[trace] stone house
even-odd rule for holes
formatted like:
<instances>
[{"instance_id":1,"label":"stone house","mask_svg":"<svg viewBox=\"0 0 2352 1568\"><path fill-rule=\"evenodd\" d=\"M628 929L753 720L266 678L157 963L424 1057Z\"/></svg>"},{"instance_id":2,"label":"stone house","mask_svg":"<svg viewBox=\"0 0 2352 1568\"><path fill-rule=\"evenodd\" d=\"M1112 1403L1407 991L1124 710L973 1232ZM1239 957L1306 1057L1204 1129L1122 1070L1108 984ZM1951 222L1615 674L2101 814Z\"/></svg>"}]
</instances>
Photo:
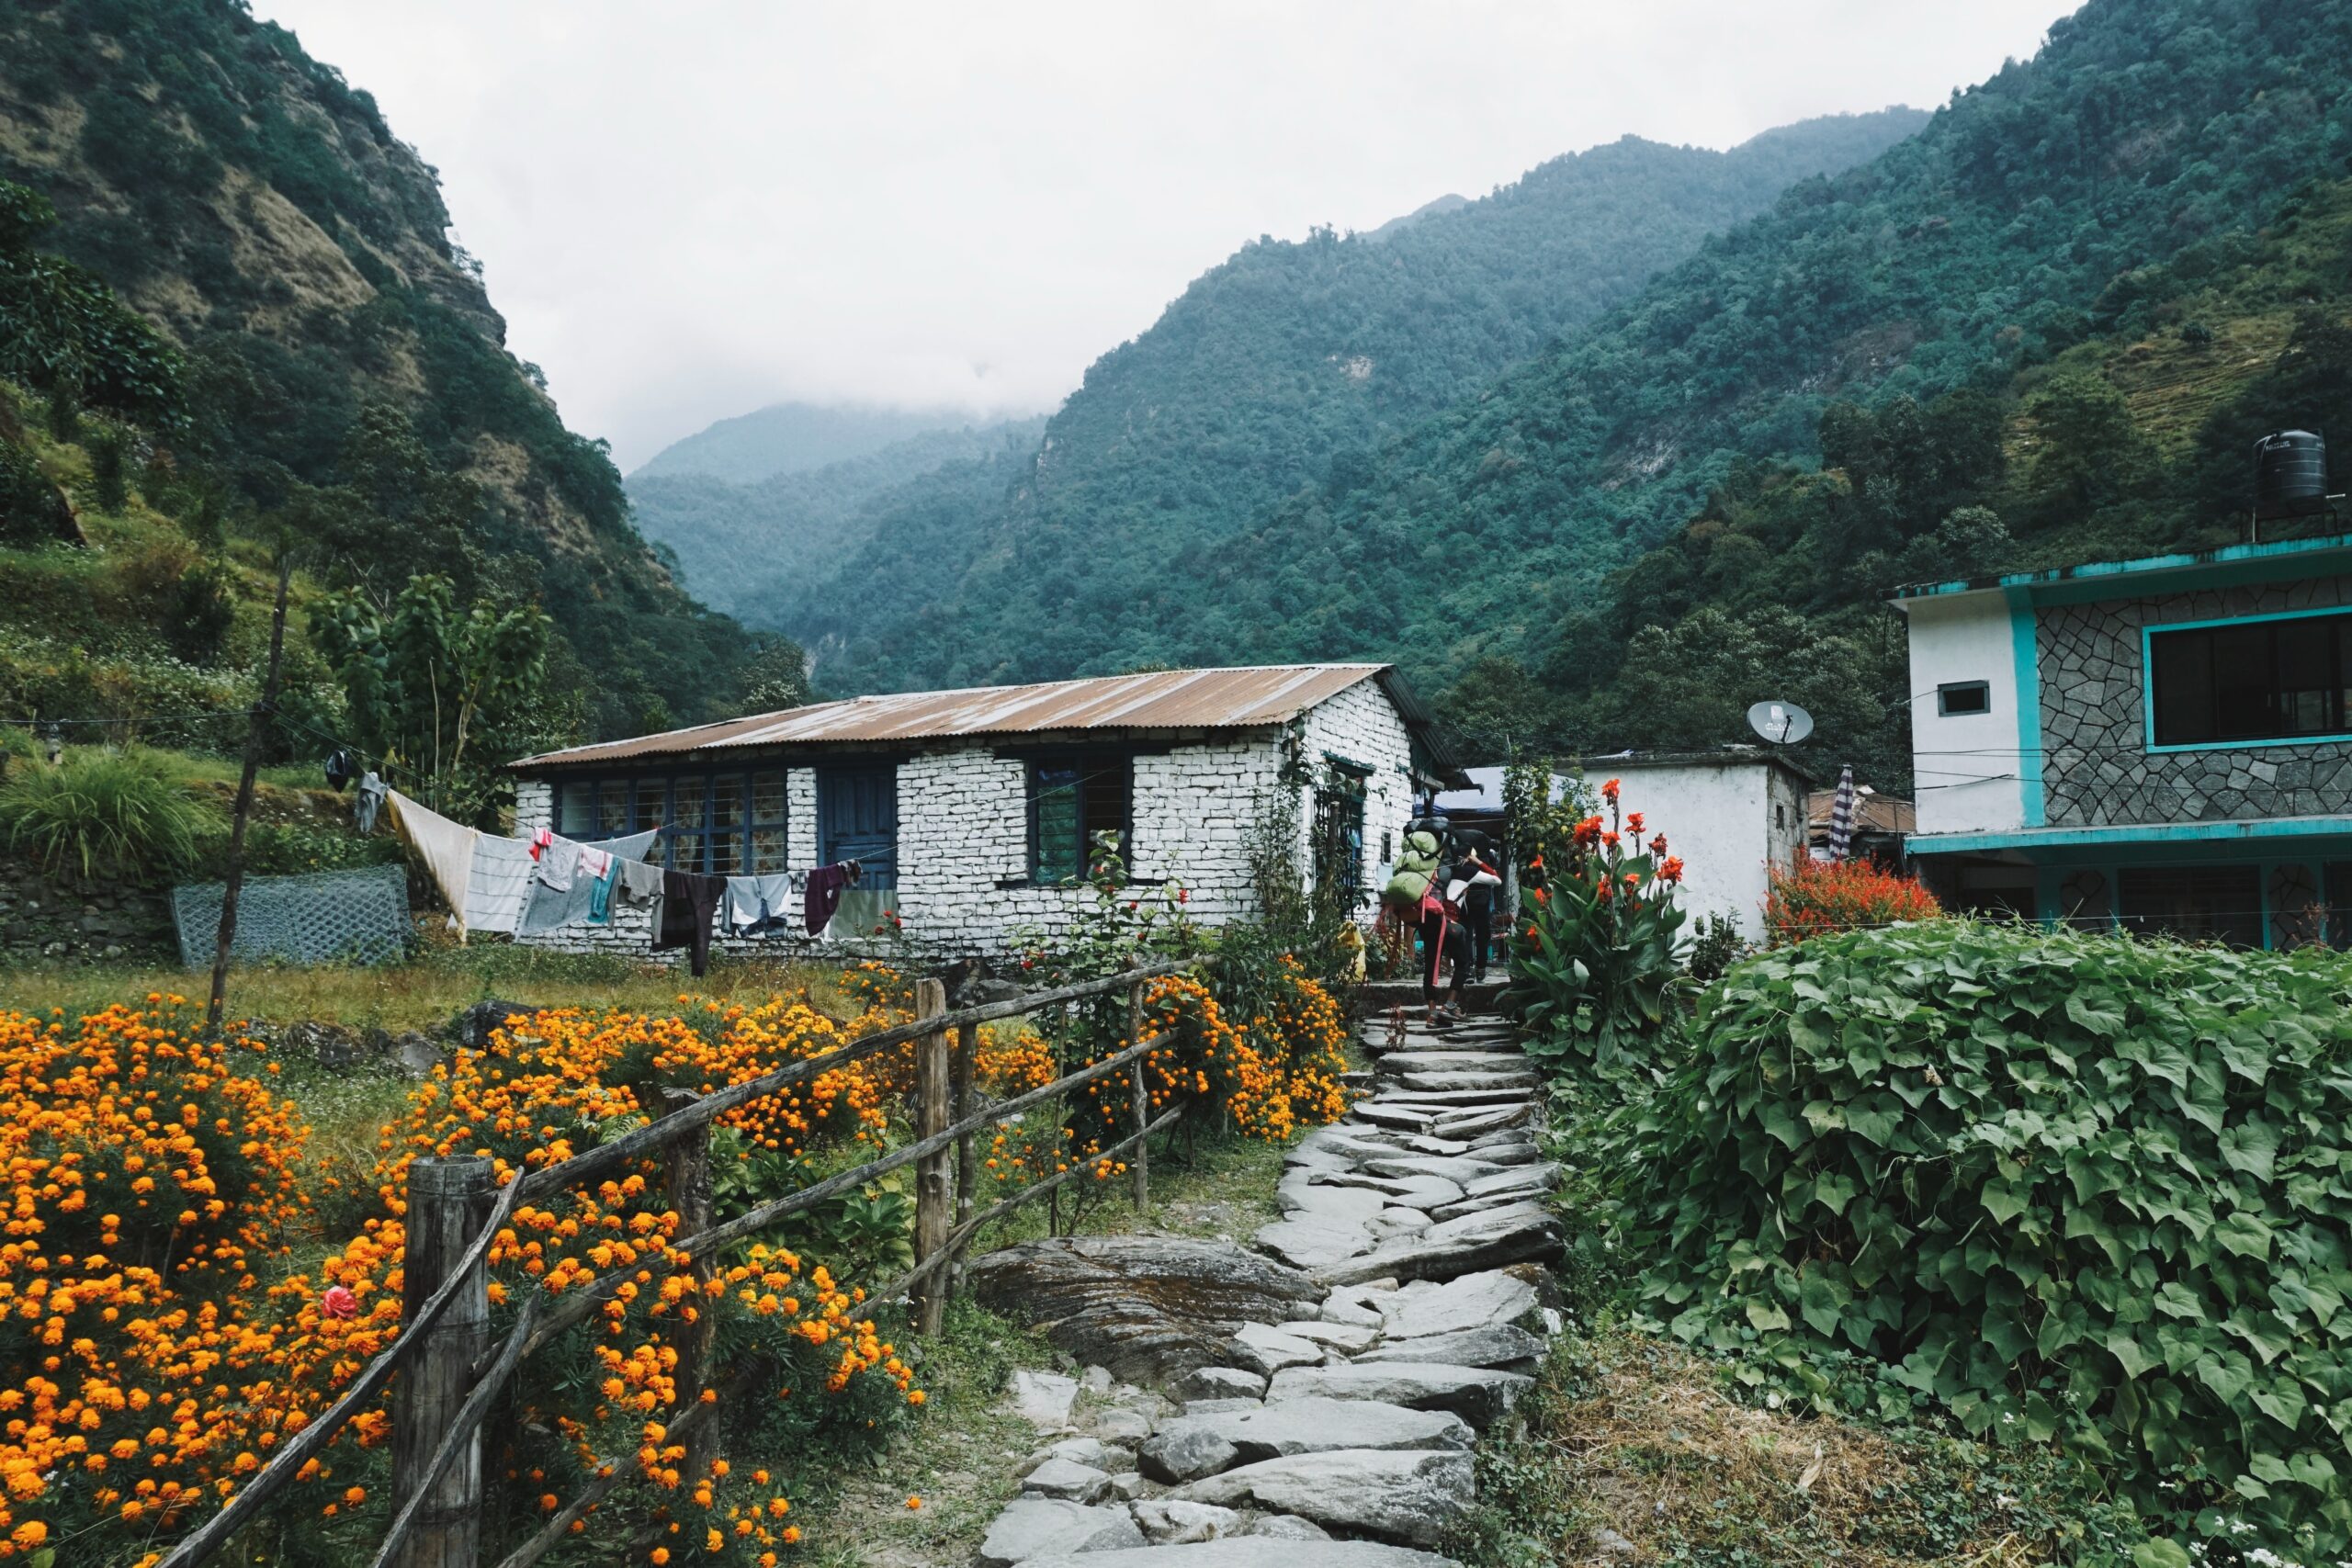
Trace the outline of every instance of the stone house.
<instances>
[{"instance_id":1,"label":"stone house","mask_svg":"<svg viewBox=\"0 0 2352 1568\"><path fill-rule=\"evenodd\" d=\"M1184 670L1036 684L859 697L517 760L516 829L589 840L660 827L662 863L713 874L768 874L859 860L865 880L822 938L828 946L953 955L1002 953L1023 929L1053 928L1092 906L1092 891L1079 885L1094 833L1118 833L1134 886L1182 884L1191 917L1212 926L1253 913L1252 844L1272 833L1311 886L1339 886L1369 920L1375 867L1392 856L1417 799L1459 776L1430 715L1389 665L1365 663ZM650 948L649 915L622 906L609 926L571 926L520 941L642 953ZM807 942L792 935L720 941L719 951L785 951ZM894 914L903 931L876 935Z\"/></svg>"},{"instance_id":2,"label":"stone house","mask_svg":"<svg viewBox=\"0 0 2352 1568\"><path fill-rule=\"evenodd\" d=\"M1948 906L2277 948L2347 936L2335 912L2352 903L2352 536L2335 535L1903 588L1892 599L1908 623L1917 829L1906 850Z\"/></svg>"}]
</instances>

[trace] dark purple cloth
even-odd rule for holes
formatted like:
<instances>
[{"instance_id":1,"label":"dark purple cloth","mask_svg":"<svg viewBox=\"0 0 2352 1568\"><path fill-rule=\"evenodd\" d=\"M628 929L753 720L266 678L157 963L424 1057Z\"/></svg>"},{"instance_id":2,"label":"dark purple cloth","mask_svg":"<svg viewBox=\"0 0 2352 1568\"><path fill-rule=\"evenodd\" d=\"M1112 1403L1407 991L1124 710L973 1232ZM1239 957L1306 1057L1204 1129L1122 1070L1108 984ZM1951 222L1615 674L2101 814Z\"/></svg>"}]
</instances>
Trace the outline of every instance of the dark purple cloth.
<instances>
[{"instance_id":1,"label":"dark purple cloth","mask_svg":"<svg viewBox=\"0 0 2352 1568\"><path fill-rule=\"evenodd\" d=\"M653 949L689 948L691 974L699 978L707 974L714 918L726 886L725 878L665 869L662 874L662 904Z\"/></svg>"},{"instance_id":2,"label":"dark purple cloth","mask_svg":"<svg viewBox=\"0 0 2352 1568\"><path fill-rule=\"evenodd\" d=\"M804 918L808 934L812 937L819 935L832 919L849 878L846 867L839 863L813 869L808 874L804 907Z\"/></svg>"}]
</instances>

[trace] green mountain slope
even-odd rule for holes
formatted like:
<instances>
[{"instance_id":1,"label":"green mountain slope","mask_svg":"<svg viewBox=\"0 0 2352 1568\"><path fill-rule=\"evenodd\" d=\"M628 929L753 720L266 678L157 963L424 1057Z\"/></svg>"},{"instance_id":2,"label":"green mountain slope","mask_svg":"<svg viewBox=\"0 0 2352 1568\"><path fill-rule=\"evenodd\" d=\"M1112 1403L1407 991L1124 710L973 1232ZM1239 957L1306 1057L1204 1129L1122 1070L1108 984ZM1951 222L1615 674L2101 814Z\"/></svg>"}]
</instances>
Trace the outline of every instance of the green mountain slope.
<instances>
[{"instance_id":1,"label":"green mountain slope","mask_svg":"<svg viewBox=\"0 0 2352 1568\"><path fill-rule=\"evenodd\" d=\"M812 591L813 580L831 572L900 503L895 492L948 466L1033 450L1046 422L1042 415L1030 420L927 431L860 456L814 468L779 472L753 483L740 483L701 473L654 473L650 464L632 474L626 484L641 532L677 560L684 586L720 611L759 626L780 626Z\"/></svg>"},{"instance_id":2,"label":"green mountain slope","mask_svg":"<svg viewBox=\"0 0 2352 1568\"><path fill-rule=\"evenodd\" d=\"M1627 140L1547 163L1476 203L1432 210L1374 237L1319 231L1300 243L1260 240L1194 282L1146 333L1102 356L1049 425L1026 474L948 541L920 521L899 529L888 518L842 571L842 615L789 622L794 632L836 649L857 677L890 683L1070 673L1156 656L1159 628L1192 613L1177 576L1223 547L1255 515L1301 489L1363 471L1377 444L1463 398L1503 368L1628 297L1653 273L1690 255L1704 235L1765 208L1790 182L1865 159L1922 122L1917 111L1892 109L1784 127L1725 153ZM910 502L919 519L936 508Z\"/></svg>"},{"instance_id":3,"label":"green mountain slope","mask_svg":"<svg viewBox=\"0 0 2352 1568\"><path fill-rule=\"evenodd\" d=\"M46 196L60 220L40 243L86 267L156 325L187 361L187 419L153 435L178 482L201 491L232 533L261 517L313 537L323 579L385 592L424 563L452 573L469 596L538 599L558 620L571 652L559 660L581 726L603 734L701 717L732 701L743 634L681 593L633 529L620 479L601 446L567 432L535 368L513 357L472 260L452 245L434 172L391 132L369 97L233 0L62 0L0 8L0 175Z\"/></svg>"},{"instance_id":4,"label":"green mountain slope","mask_svg":"<svg viewBox=\"0 0 2352 1568\"><path fill-rule=\"evenodd\" d=\"M654 478L706 477L746 486L780 474L808 471L876 454L886 447L938 431L960 429L971 421L954 411L884 408L784 402L716 423L662 449L629 475L631 481Z\"/></svg>"}]
</instances>

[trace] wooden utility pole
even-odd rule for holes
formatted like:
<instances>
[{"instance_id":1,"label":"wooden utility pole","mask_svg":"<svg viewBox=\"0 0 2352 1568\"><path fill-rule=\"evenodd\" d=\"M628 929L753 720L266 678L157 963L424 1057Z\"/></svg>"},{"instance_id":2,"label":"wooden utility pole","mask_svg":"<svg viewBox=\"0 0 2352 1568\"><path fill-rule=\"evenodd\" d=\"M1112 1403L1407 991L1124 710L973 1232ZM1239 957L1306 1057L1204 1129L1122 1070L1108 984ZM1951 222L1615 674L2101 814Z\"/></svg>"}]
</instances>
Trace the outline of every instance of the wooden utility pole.
<instances>
[{"instance_id":1,"label":"wooden utility pole","mask_svg":"<svg viewBox=\"0 0 2352 1568\"><path fill-rule=\"evenodd\" d=\"M487 1261L478 1260L401 1373L393 1396L392 1507L396 1517L417 1491L446 1431L462 1408L473 1385L473 1369L486 1347L489 1320ZM469 1246L491 1211L494 1173L488 1158L468 1156L413 1160L409 1168L403 1266L403 1318L410 1318L432 1296ZM392 1568L476 1568L482 1490L479 1430L428 1489Z\"/></svg>"},{"instance_id":2,"label":"wooden utility pole","mask_svg":"<svg viewBox=\"0 0 2352 1568\"><path fill-rule=\"evenodd\" d=\"M933 1259L945 1247L951 1228L953 1200L951 1185L955 1149L946 1145L917 1164L916 1264ZM934 1029L917 1041L918 1095L920 1103L919 1137L928 1139L944 1132L950 1126L951 1075L946 1031ZM917 1326L925 1337L936 1336L942 1330L950 1285L942 1268L926 1278L920 1290ZM946 1010L944 984L933 977L918 982L915 1010L918 1018L937 1017Z\"/></svg>"},{"instance_id":3,"label":"wooden utility pole","mask_svg":"<svg viewBox=\"0 0 2352 1568\"><path fill-rule=\"evenodd\" d=\"M292 564L290 556L281 551L268 657L263 691L250 716L247 740L234 807L225 871L222 901L206 1015L207 1032L218 1035L223 1019L226 976L235 933L243 871L244 842L260 759L266 738L268 720L275 712L279 688L283 640Z\"/></svg>"}]
</instances>

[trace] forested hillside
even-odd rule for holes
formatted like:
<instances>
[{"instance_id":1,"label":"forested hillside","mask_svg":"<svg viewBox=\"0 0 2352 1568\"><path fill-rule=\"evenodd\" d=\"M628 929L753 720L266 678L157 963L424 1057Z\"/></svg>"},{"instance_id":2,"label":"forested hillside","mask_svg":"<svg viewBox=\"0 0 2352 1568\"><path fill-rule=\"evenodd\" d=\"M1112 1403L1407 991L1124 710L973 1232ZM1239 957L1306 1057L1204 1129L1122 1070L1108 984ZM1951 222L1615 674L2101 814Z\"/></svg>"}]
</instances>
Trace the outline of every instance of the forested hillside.
<instances>
[{"instance_id":1,"label":"forested hillside","mask_svg":"<svg viewBox=\"0 0 2352 1568\"><path fill-rule=\"evenodd\" d=\"M959 429L972 421L948 409L907 409L784 402L717 422L662 448L628 476L631 483L654 478L707 477L739 485L751 485L780 474L808 471L876 454L885 448L939 431Z\"/></svg>"},{"instance_id":2,"label":"forested hillside","mask_svg":"<svg viewBox=\"0 0 2352 1568\"><path fill-rule=\"evenodd\" d=\"M1199 605L1184 574L1204 558L1244 565L1226 548L1253 517L1299 490L1364 470L1378 442L1453 404L1511 364L1630 296L1651 274L1690 255L1704 236L1764 209L1791 182L1864 160L1922 122L1917 111L1894 109L1787 126L1724 153L1626 140L1549 162L1483 199L1360 236L1319 231L1300 243L1259 240L1194 282L1147 333L1097 360L1010 488L949 530L938 526L944 493L910 493L842 570L839 592L813 595L813 611L784 623L859 683L905 684L1080 672L1160 656Z\"/></svg>"},{"instance_id":3,"label":"forested hillside","mask_svg":"<svg viewBox=\"0 0 2352 1568\"><path fill-rule=\"evenodd\" d=\"M678 590L633 529L619 478L601 446L566 431L534 367L512 356L472 260L452 245L435 174L387 126L369 97L233 0L64 0L0 9L0 175L45 198L56 215L38 243L85 268L153 323L177 367L171 395L116 434L160 498L168 490L214 567L263 533L289 533L308 545L308 573L322 587L356 587L382 603L421 565L449 574L463 603L544 604L560 625L551 707L591 733L613 734L702 717L732 705L744 654L740 627L707 615ZM74 434L75 368L62 365L64 408L44 415L62 437ZM19 375L20 385L45 394L50 377Z\"/></svg>"},{"instance_id":4,"label":"forested hillside","mask_svg":"<svg viewBox=\"0 0 2352 1568\"><path fill-rule=\"evenodd\" d=\"M874 533L877 519L922 502L922 493L897 494L946 468L1033 453L1046 421L1040 416L1027 420L928 430L847 459L777 471L753 482L737 482L705 472L683 471L668 459L700 462L713 454L684 449L736 422L725 422L677 446L630 476L626 486L641 532L677 560L684 588L720 611L758 626L780 626L809 600L816 582ZM772 463L789 451L814 450L814 442L727 447L727 457ZM798 436L811 434L806 424L794 427Z\"/></svg>"},{"instance_id":5,"label":"forested hillside","mask_svg":"<svg viewBox=\"0 0 2352 1568\"><path fill-rule=\"evenodd\" d=\"M2054 26L2041 53L1954 97L1924 130L1860 168L1794 186L1766 214L1713 239L1622 307L1379 450L1273 506L1238 537L1135 550L1122 531L1044 515L1003 536L978 581L1001 593L960 598L877 663L911 680L978 667L1026 675L1139 661L1359 656L1400 658L1433 689L1460 681L1450 706L1480 747L1706 744L1741 738L1740 705L1769 692L1823 709L1822 765L1851 757L1884 787L1905 787L1902 630L1875 603L1901 577L2077 553L2121 553L2225 536L2240 509L2251 435L2284 424L2347 431L2342 243L2328 239L2352 139L2352 4L2312 0L2255 8L2233 0L2098 0Z\"/></svg>"}]
</instances>

